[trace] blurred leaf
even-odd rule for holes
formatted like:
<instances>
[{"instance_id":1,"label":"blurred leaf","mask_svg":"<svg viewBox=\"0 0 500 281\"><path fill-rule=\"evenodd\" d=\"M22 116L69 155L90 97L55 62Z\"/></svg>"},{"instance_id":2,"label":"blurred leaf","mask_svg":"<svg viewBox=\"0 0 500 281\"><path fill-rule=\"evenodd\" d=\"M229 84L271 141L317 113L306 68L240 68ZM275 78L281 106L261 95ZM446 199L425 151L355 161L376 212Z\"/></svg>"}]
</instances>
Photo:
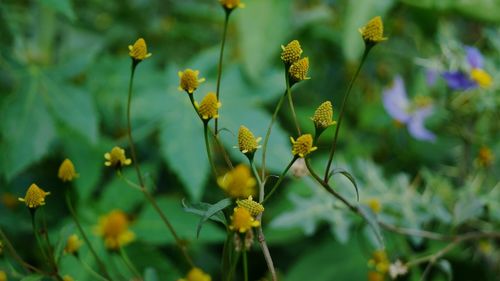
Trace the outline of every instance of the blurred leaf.
<instances>
[{"instance_id":1,"label":"blurred leaf","mask_svg":"<svg viewBox=\"0 0 500 281\"><path fill-rule=\"evenodd\" d=\"M72 21L76 19L76 16L74 12L73 7L71 0L41 0L40 2L45 6L65 16L70 20L72 20Z\"/></svg>"},{"instance_id":2,"label":"blurred leaf","mask_svg":"<svg viewBox=\"0 0 500 281\"><path fill-rule=\"evenodd\" d=\"M357 206L360 213L367 222L375 235L378 241L380 248L384 248L385 246L384 241L380 227L377 218L376 214L367 206L361 204Z\"/></svg>"},{"instance_id":3,"label":"blurred leaf","mask_svg":"<svg viewBox=\"0 0 500 281\"><path fill-rule=\"evenodd\" d=\"M341 174L349 180L352 184L355 189L358 203L359 201L359 193L357 184L355 178L347 171L343 169L333 169L333 171L331 173L330 177L336 174Z\"/></svg>"},{"instance_id":4,"label":"blurred leaf","mask_svg":"<svg viewBox=\"0 0 500 281\"><path fill-rule=\"evenodd\" d=\"M8 96L0 106L0 128L3 141L0 144L0 149L5 177L9 181L21 171L34 162L40 159L49 152L49 146L56 137L54 123L44 104L43 96L38 91L38 83L36 79L28 79L25 86L20 88L20 92Z\"/></svg>"},{"instance_id":5,"label":"blurred leaf","mask_svg":"<svg viewBox=\"0 0 500 281\"><path fill-rule=\"evenodd\" d=\"M207 243L223 241L226 236L224 231L214 225L210 224L205 225L203 234L197 241L196 236L196 226L199 220L197 216L187 213L183 210L179 199L173 198L157 197L157 201L160 208L166 215L177 232L181 239L185 239L191 241L196 241ZM159 218L159 216L153 208L148 204L137 218L137 222L132 227L133 231L136 233L138 240L157 245L162 244L168 244L175 243L174 239L163 222Z\"/></svg>"},{"instance_id":6,"label":"blurred leaf","mask_svg":"<svg viewBox=\"0 0 500 281\"><path fill-rule=\"evenodd\" d=\"M32 275L22 278L21 281L36 281L41 280L45 277L42 275L35 274L37 275Z\"/></svg>"},{"instance_id":7,"label":"blurred leaf","mask_svg":"<svg viewBox=\"0 0 500 281\"><path fill-rule=\"evenodd\" d=\"M359 0L357 1L348 1L347 8L343 19L344 27L342 31L342 50L347 61L354 61L360 57L364 49L364 43L358 29L366 24L369 20L375 16L381 16L384 21L388 22L384 17L389 10L393 5L394 0Z\"/></svg>"},{"instance_id":8,"label":"blurred leaf","mask_svg":"<svg viewBox=\"0 0 500 281\"><path fill-rule=\"evenodd\" d=\"M144 274L144 280L147 281L158 281L160 280L157 274L155 269L150 267L149 267L145 269Z\"/></svg>"},{"instance_id":9,"label":"blurred leaf","mask_svg":"<svg viewBox=\"0 0 500 281\"><path fill-rule=\"evenodd\" d=\"M453 212L454 216L454 224L459 225L470 219L480 216L483 212L484 203L473 195L469 196L464 195L455 205Z\"/></svg>"},{"instance_id":10,"label":"blurred leaf","mask_svg":"<svg viewBox=\"0 0 500 281\"><path fill-rule=\"evenodd\" d=\"M286 45L289 32L289 15L291 12L291 1L283 0L253 0L247 4L245 9L238 12L236 19L239 32L239 47L240 47L245 70L255 81L259 80L270 66L280 62L278 54L281 52L280 45ZM266 35L264 37L262 31L265 31Z\"/></svg>"},{"instance_id":11,"label":"blurred leaf","mask_svg":"<svg viewBox=\"0 0 500 281\"><path fill-rule=\"evenodd\" d=\"M449 261L444 259L440 259L437 264L440 269L446 274L448 281L449 281L453 280L453 271L451 265Z\"/></svg>"}]
</instances>

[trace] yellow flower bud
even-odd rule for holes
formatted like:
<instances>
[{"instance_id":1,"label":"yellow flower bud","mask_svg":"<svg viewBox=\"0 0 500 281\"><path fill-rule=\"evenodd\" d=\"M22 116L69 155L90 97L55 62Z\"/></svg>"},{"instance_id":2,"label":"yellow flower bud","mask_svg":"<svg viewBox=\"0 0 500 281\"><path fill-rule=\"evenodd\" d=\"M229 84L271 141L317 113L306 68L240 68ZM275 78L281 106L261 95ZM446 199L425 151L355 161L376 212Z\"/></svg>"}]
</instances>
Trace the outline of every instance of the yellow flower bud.
<instances>
[{"instance_id":1,"label":"yellow flower bud","mask_svg":"<svg viewBox=\"0 0 500 281\"><path fill-rule=\"evenodd\" d=\"M252 196L249 196L247 199L239 200L236 201L237 205L240 207L247 209L253 217L255 217L264 211L264 209L263 205L253 200Z\"/></svg>"},{"instance_id":2,"label":"yellow flower bud","mask_svg":"<svg viewBox=\"0 0 500 281\"><path fill-rule=\"evenodd\" d=\"M128 47L129 49L129 53L130 57L134 59L134 60L141 61L152 56L150 55L152 54L147 52L147 46L145 41L142 37L136 40L136 41L133 45L129 45Z\"/></svg>"},{"instance_id":3,"label":"yellow flower bud","mask_svg":"<svg viewBox=\"0 0 500 281\"><path fill-rule=\"evenodd\" d=\"M257 193L256 186L256 179L252 175L251 171L249 167L243 164L239 164L233 169L217 179L218 184L230 197L235 198L246 198Z\"/></svg>"},{"instance_id":4,"label":"yellow flower bud","mask_svg":"<svg viewBox=\"0 0 500 281\"><path fill-rule=\"evenodd\" d=\"M105 161L105 166L110 166L119 169L123 166L126 166L131 164L132 163L131 159L126 158L125 151L125 150L117 146L114 146L110 152L104 154L104 156L107 161Z\"/></svg>"},{"instance_id":5,"label":"yellow flower bud","mask_svg":"<svg viewBox=\"0 0 500 281\"><path fill-rule=\"evenodd\" d=\"M311 135L309 134L305 134L296 139L295 141L292 137L290 137L292 144L292 153L294 156L297 155L303 158L310 153L316 150L317 148L318 147L313 147L313 139Z\"/></svg>"},{"instance_id":6,"label":"yellow flower bud","mask_svg":"<svg viewBox=\"0 0 500 281\"><path fill-rule=\"evenodd\" d=\"M309 68L309 61L308 57L305 57L295 62L290 66L289 71L290 77L293 83L298 82L304 80L310 79L310 77L307 77L307 73Z\"/></svg>"},{"instance_id":7,"label":"yellow flower bud","mask_svg":"<svg viewBox=\"0 0 500 281\"><path fill-rule=\"evenodd\" d=\"M319 129L325 129L330 126L336 124L336 123L333 119L333 109L332 105L330 101L325 101L327 102L322 103L316 110L312 118L311 118L314 123L315 127Z\"/></svg>"},{"instance_id":8,"label":"yellow flower bud","mask_svg":"<svg viewBox=\"0 0 500 281\"><path fill-rule=\"evenodd\" d=\"M201 117L205 120L209 120L213 118L218 118L218 108L222 107L221 106L221 104L217 99L216 94L212 92L209 92L203 99L200 104L201 105L197 106L198 112Z\"/></svg>"},{"instance_id":9,"label":"yellow flower bud","mask_svg":"<svg viewBox=\"0 0 500 281\"><path fill-rule=\"evenodd\" d=\"M239 149L243 154L251 153L249 154L254 153L257 149L261 147L258 143L261 139L259 136L259 138L255 138L253 134L248 128L244 126L240 126L238 134L238 143Z\"/></svg>"},{"instance_id":10,"label":"yellow flower bud","mask_svg":"<svg viewBox=\"0 0 500 281\"><path fill-rule=\"evenodd\" d=\"M76 234L73 234L68 237L65 248L64 247L64 252L68 254L75 254L79 250L83 243Z\"/></svg>"},{"instance_id":11,"label":"yellow flower bud","mask_svg":"<svg viewBox=\"0 0 500 281\"><path fill-rule=\"evenodd\" d=\"M377 17L372 18L365 26L360 28L359 31L360 32L365 43L365 44L370 45L374 45L377 43L387 40L387 38L383 36L383 24L382 20L380 16L375 16Z\"/></svg>"},{"instance_id":12,"label":"yellow flower bud","mask_svg":"<svg viewBox=\"0 0 500 281\"><path fill-rule=\"evenodd\" d=\"M65 159L60 166L58 172L58 177L64 182L71 181L79 176L76 172L75 169L74 165L70 159Z\"/></svg>"},{"instance_id":13,"label":"yellow flower bud","mask_svg":"<svg viewBox=\"0 0 500 281\"><path fill-rule=\"evenodd\" d=\"M252 227L256 227L260 226L260 222L256 220L255 219L247 209L242 207L236 207L232 216L231 217L231 222L230 227L229 225L230 230L237 231L241 233L244 233L251 229Z\"/></svg>"},{"instance_id":14,"label":"yellow flower bud","mask_svg":"<svg viewBox=\"0 0 500 281\"><path fill-rule=\"evenodd\" d=\"M191 94L199 87L199 84L205 81L205 78L198 78L199 72L198 70L187 69L183 71L185 72L179 71L178 74L180 81L179 90L183 90L188 93Z\"/></svg>"},{"instance_id":15,"label":"yellow flower bud","mask_svg":"<svg viewBox=\"0 0 500 281\"><path fill-rule=\"evenodd\" d=\"M186 277L187 278L183 278L176 280L179 281L210 281L212 280L211 276L199 268L195 267L193 267L188 273Z\"/></svg>"},{"instance_id":16,"label":"yellow flower bud","mask_svg":"<svg viewBox=\"0 0 500 281\"><path fill-rule=\"evenodd\" d=\"M18 198L19 201L24 202L25 202L26 206L32 209L39 208L37 207L41 206L45 205L45 197L50 194L50 192L46 192L35 184L33 183L28 189L24 198Z\"/></svg>"},{"instance_id":17,"label":"yellow flower bud","mask_svg":"<svg viewBox=\"0 0 500 281\"><path fill-rule=\"evenodd\" d=\"M293 40L285 46L281 46L282 50L281 57L282 60L285 64L290 65L300 59L300 57L303 51L298 40Z\"/></svg>"},{"instance_id":18,"label":"yellow flower bud","mask_svg":"<svg viewBox=\"0 0 500 281\"><path fill-rule=\"evenodd\" d=\"M223 8L229 11L231 11L236 8L243 8L246 6L239 0L219 0L220 4L224 7Z\"/></svg>"},{"instance_id":19,"label":"yellow flower bud","mask_svg":"<svg viewBox=\"0 0 500 281\"><path fill-rule=\"evenodd\" d=\"M478 68L473 68L470 73L471 79L475 81L481 88L490 88L493 82L492 78L487 72L482 69Z\"/></svg>"}]
</instances>

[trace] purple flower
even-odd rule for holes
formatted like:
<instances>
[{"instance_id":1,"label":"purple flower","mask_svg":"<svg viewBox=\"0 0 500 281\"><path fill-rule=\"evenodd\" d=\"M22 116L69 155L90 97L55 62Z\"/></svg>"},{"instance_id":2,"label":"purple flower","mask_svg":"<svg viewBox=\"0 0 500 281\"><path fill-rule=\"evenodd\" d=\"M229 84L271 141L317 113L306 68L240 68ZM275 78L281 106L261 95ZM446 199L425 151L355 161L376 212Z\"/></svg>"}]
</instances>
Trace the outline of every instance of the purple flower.
<instances>
[{"instance_id":1,"label":"purple flower","mask_svg":"<svg viewBox=\"0 0 500 281\"><path fill-rule=\"evenodd\" d=\"M479 85L478 81L472 79L471 74L467 72L461 71L449 71L442 73L442 76L446 81L449 87L455 90L467 90L477 88ZM466 60L468 64L469 68L469 72L474 69L483 69L483 64L484 58L476 47L465 46Z\"/></svg>"},{"instance_id":2,"label":"purple flower","mask_svg":"<svg viewBox=\"0 0 500 281\"><path fill-rule=\"evenodd\" d=\"M400 76L397 76L394 80L392 86L383 90L383 103L384 107L390 116L401 123L406 125L410 135L412 135L415 139L434 142L436 138L434 134L428 130L424 126L426 118L432 114L434 110L432 105L428 104L422 106L420 105L412 104L408 98L405 87L404 82Z\"/></svg>"}]
</instances>

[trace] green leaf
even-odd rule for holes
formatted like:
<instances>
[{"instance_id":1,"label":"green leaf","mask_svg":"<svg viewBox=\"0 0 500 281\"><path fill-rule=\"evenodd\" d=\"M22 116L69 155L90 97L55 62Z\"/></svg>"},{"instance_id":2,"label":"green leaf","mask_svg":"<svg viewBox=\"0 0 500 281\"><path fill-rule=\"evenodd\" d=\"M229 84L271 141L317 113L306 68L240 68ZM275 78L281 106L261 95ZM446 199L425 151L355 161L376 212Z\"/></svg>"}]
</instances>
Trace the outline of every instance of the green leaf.
<instances>
[{"instance_id":1,"label":"green leaf","mask_svg":"<svg viewBox=\"0 0 500 281\"><path fill-rule=\"evenodd\" d=\"M147 205L138 217L137 222L131 227L137 236L138 240L157 245L175 243L175 240L152 206ZM181 239L192 241L196 241L196 226L199 220L197 216L187 213L183 210L179 198L169 198L161 197L157 199L158 205L167 217ZM204 232L198 241L207 243L223 241L226 236L224 231L212 224L207 224L204 228Z\"/></svg>"},{"instance_id":2,"label":"green leaf","mask_svg":"<svg viewBox=\"0 0 500 281\"><path fill-rule=\"evenodd\" d=\"M253 0L247 4L245 9L232 14L231 18L235 17L239 33L240 48L245 70L250 76L254 80L258 81L274 62L279 62L280 45L286 45L286 39L290 30L290 25L289 20L291 12L291 1L273 0ZM261 32L266 31L266 36Z\"/></svg>"},{"instance_id":3,"label":"green leaf","mask_svg":"<svg viewBox=\"0 0 500 281\"><path fill-rule=\"evenodd\" d=\"M145 269L144 274L144 281L158 281L161 279L159 279L155 269L150 267L149 267Z\"/></svg>"},{"instance_id":4,"label":"green leaf","mask_svg":"<svg viewBox=\"0 0 500 281\"><path fill-rule=\"evenodd\" d=\"M382 233L379 225L378 222L376 214L367 206L363 205L358 205L358 208L359 212L363 217L369 225L371 228L376 237L379 244L380 248L384 248L384 241Z\"/></svg>"},{"instance_id":5,"label":"green leaf","mask_svg":"<svg viewBox=\"0 0 500 281\"><path fill-rule=\"evenodd\" d=\"M440 259L437 264L440 269L446 274L448 281L449 281L453 280L453 271L451 265L449 261L444 259Z\"/></svg>"},{"instance_id":6,"label":"green leaf","mask_svg":"<svg viewBox=\"0 0 500 281\"><path fill-rule=\"evenodd\" d=\"M22 278L21 281L36 281L41 280L45 277L43 275L35 274L37 275L32 275Z\"/></svg>"},{"instance_id":7,"label":"green leaf","mask_svg":"<svg viewBox=\"0 0 500 281\"><path fill-rule=\"evenodd\" d=\"M45 6L65 16L70 20L72 20L72 21L76 19L76 16L74 12L73 7L71 0L41 0L40 2Z\"/></svg>"},{"instance_id":8,"label":"green leaf","mask_svg":"<svg viewBox=\"0 0 500 281\"><path fill-rule=\"evenodd\" d=\"M40 159L48 153L50 144L55 140L55 129L53 121L45 106L42 96L37 92L38 82L33 79L29 79L19 90L16 94L9 95L0 106L0 133L3 140L0 144L0 155L4 174L8 181L34 162Z\"/></svg>"},{"instance_id":9,"label":"green leaf","mask_svg":"<svg viewBox=\"0 0 500 281\"><path fill-rule=\"evenodd\" d=\"M392 0L360 0L356 1L348 1L343 24L344 27L342 31L342 50L347 61L354 61L360 57L364 49L364 44L361 36L359 33L358 29L366 24L369 20L375 16L381 16L383 17L392 6L394 1Z\"/></svg>"},{"instance_id":10,"label":"green leaf","mask_svg":"<svg viewBox=\"0 0 500 281\"><path fill-rule=\"evenodd\" d=\"M197 227L197 233L196 237L198 238L201 230L202 225L209 219L215 221L220 222L225 225L227 225L227 221L222 210L227 207L233 204L232 200L228 198L225 198L215 204L211 204L202 202L196 203L188 203L184 200L182 200L182 205L185 211L189 213L195 214L201 216L200 220Z\"/></svg>"}]
</instances>

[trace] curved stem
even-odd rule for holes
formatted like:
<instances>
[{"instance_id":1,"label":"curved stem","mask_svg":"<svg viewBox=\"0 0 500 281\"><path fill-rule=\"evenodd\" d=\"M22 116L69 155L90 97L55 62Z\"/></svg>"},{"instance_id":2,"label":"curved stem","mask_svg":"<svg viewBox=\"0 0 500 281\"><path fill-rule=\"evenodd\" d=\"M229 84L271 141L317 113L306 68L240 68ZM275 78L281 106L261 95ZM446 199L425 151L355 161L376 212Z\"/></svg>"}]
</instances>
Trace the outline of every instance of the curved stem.
<instances>
[{"instance_id":1,"label":"curved stem","mask_svg":"<svg viewBox=\"0 0 500 281\"><path fill-rule=\"evenodd\" d=\"M129 85L128 97L127 112L127 122L128 128L127 133L131 150L132 161L134 165L136 171L140 186L141 190L147 199L153 207L169 230L176 241L177 245L181 250L186 260L191 267L195 267L189 255L185 246L177 234L175 230L163 212L159 207L156 201L146 188L142 175L139 164L136 157L135 148L132 136L131 120L131 116L130 112L134 73L137 65L136 61L132 60L132 65L130 78Z\"/></svg>"},{"instance_id":2,"label":"curved stem","mask_svg":"<svg viewBox=\"0 0 500 281\"><path fill-rule=\"evenodd\" d=\"M95 278L95 280L108 281L112 280L107 278L106 278L102 276L91 268L87 263L83 261L80 257L76 256L78 261L82 264L83 268L91 275Z\"/></svg>"},{"instance_id":3,"label":"curved stem","mask_svg":"<svg viewBox=\"0 0 500 281\"><path fill-rule=\"evenodd\" d=\"M293 164L298 158L299 157L295 156L294 157L287 166L284 170L280 176L278 180L274 185L271 190L265 197L261 203L264 204L272 195L281 183L285 177L286 174L290 168Z\"/></svg>"},{"instance_id":4,"label":"curved stem","mask_svg":"<svg viewBox=\"0 0 500 281\"><path fill-rule=\"evenodd\" d=\"M204 122L204 131L203 129L204 134L204 138L205 144L208 160L210 164L215 179L217 179L217 172L210 147L210 145L208 137L208 123L206 122Z\"/></svg>"},{"instance_id":5,"label":"curved stem","mask_svg":"<svg viewBox=\"0 0 500 281\"><path fill-rule=\"evenodd\" d=\"M225 14L224 28L223 33L221 47L219 56L218 71L217 81L216 90L216 96L218 101L220 102L220 97L219 99L220 93L220 85L222 73L222 69L223 57L224 50L226 38L228 24L229 20L230 12L226 11ZM217 120L216 118L214 127L215 135L218 135L218 118Z\"/></svg>"},{"instance_id":6,"label":"curved stem","mask_svg":"<svg viewBox=\"0 0 500 281\"><path fill-rule=\"evenodd\" d=\"M69 192L67 189L66 194L66 203L72 217L81 235L88 247L92 255L96 261L98 266L103 274L105 275L107 279L111 280L111 277L108 272L107 273L106 267L102 261L98 256L96 252L82 227L80 222L74 209L71 201Z\"/></svg>"},{"instance_id":7,"label":"curved stem","mask_svg":"<svg viewBox=\"0 0 500 281\"><path fill-rule=\"evenodd\" d=\"M28 272L33 271L41 274L45 274L42 271L26 262L21 258L15 249L12 245L10 241L0 227L0 237L7 249L15 260Z\"/></svg>"},{"instance_id":8,"label":"curved stem","mask_svg":"<svg viewBox=\"0 0 500 281\"><path fill-rule=\"evenodd\" d=\"M301 135L301 131L300 128L296 114L291 93L290 80L288 73L286 70L287 67L285 66L286 86L287 94L288 96L288 100L290 108L294 122L295 126L296 126L297 132L299 136Z\"/></svg>"},{"instance_id":9,"label":"curved stem","mask_svg":"<svg viewBox=\"0 0 500 281\"><path fill-rule=\"evenodd\" d=\"M266 133L262 147L262 151L261 178L263 179L265 178L266 162L266 155L268 142L269 140L273 125L276 119L278 113L282 105L284 98L287 93L285 90L285 92L280 98L280 99L277 104L271 120Z\"/></svg>"},{"instance_id":10,"label":"curved stem","mask_svg":"<svg viewBox=\"0 0 500 281\"><path fill-rule=\"evenodd\" d=\"M329 173L330 169L336 149L338 136L342 120L344 115L345 109L349 95L351 91L355 81L358 76L361 69L371 48L366 46L361 60L349 84L346 92L343 99L335 131L334 137L331 148L328 161L326 166L323 180L328 183L329 179Z\"/></svg>"},{"instance_id":11,"label":"curved stem","mask_svg":"<svg viewBox=\"0 0 500 281\"><path fill-rule=\"evenodd\" d=\"M126 252L123 247L120 247L119 249L121 258L132 273L133 274L139 279L137 280L141 280L141 275L131 261L128 256Z\"/></svg>"}]
</instances>

